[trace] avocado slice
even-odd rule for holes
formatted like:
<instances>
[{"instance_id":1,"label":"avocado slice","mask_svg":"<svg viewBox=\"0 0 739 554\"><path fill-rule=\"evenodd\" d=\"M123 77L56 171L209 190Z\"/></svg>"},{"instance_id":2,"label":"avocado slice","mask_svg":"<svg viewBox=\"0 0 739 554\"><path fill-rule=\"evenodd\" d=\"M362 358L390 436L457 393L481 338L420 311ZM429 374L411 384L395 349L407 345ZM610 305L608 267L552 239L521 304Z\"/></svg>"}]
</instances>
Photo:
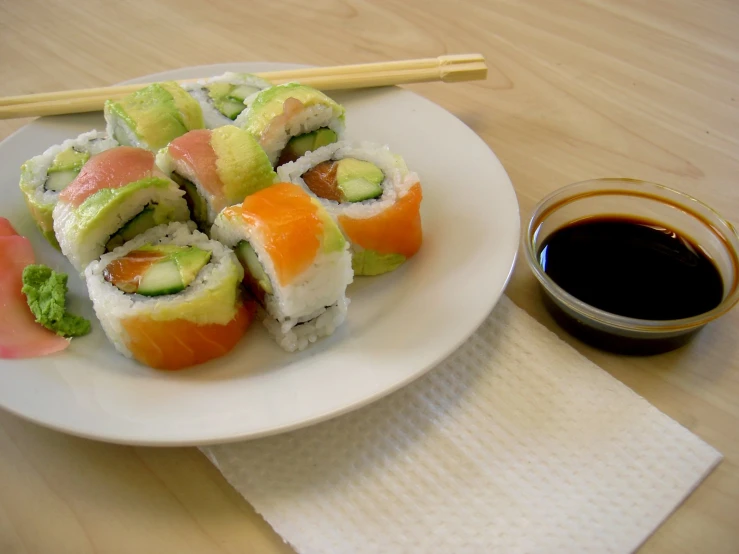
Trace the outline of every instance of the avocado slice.
<instances>
[{"instance_id":1,"label":"avocado slice","mask_svg":"<svg viewBox=\"0 0 739 554\"><path fill-rule=\"evenodd\" d=\"M405 256L396 253L384 254L371 250L354 251L352 258L352 267L355 275L368 276L373 276L387 273L396 269L406 261Z\"/></svg>"},{"instance_id":2,"label":"avocado slice","mask_svg":"<svg viewBox=\"0 0 739 554\"><path fill-rule=\"evenodd\" d=\"M236 245L235 252L237 257L246 270L250 275L255 283L267 294L273 294L273 290L269 278L266 273L254 250L251 246L248 241L241 241Z\"/></svg>"},{"instance_id":3,"label":"avocado slice","mask_svg":"<svg viewBox=\"0 0 739 554\"><path fill-rule=\"evenodd\" d=\"M319 148L333 143L337 141L338 139L336 132L328 128L321 128L315 131L314 143L311 150L313 151Z\"/></svg>"},{"instance_id":4,"label":"avocado slice","mask_svg":"<svg viewBox=\"0 0 739 554\"><path fill-rule=\"evenodd\" d=\"M76 177L84 164L89 160L90 156L89 152L78 152L73 148L69 148L57 154L47 172L47 178L44 184L46 191L62 192Z\"/></svg>"},{"instance_id":5,"label":"avocado slice","mask_svg":"<svg viewBox=\"0 0 739 554\"><path fill-rule=\"evenodd\" d=\"M194 246L172 254L172 258L175 262L177 266L184 285L187 286L194 281L201 269L207 265L211 258L212 252Z\"/></svg>"},{"instance_id":6,"label":"avocado slice","mask_svg":"<svg viewBox=\"0 0 739 554\"><path fill-rule=\"evenodd\" d=\"M199 227L204 230L208 222L208 207L207 203L198 190L196 185L187 179L174 172L171 177L185 192L185 198L192 217Z\"/></svg>"},{"instance_id":7,"label":"avocado slice","mask_svg":"<svg viewBox=\"0 0 739 554\"><path fill-rule=\"evenodd\" d=\"M56 155L47 173L63 172L72 171L79 172L84 164L89 160L90 156L89 152L80 152L71 147Z\"/></svg>"},{"instance_id":8,"label":"avocado slice","mask_svg":"<svg viewBox=\"0 0 739 554\"><path fill-rule=\"evenodd\" d=\"M378 167L369 162L352 158L345 158L338 161L336 177L338 187L342 192L345 201L350 202L356 202L376 198L382 195L382 189L381 184L384 179L384 174Z\"/></svg>"}]
</instances>

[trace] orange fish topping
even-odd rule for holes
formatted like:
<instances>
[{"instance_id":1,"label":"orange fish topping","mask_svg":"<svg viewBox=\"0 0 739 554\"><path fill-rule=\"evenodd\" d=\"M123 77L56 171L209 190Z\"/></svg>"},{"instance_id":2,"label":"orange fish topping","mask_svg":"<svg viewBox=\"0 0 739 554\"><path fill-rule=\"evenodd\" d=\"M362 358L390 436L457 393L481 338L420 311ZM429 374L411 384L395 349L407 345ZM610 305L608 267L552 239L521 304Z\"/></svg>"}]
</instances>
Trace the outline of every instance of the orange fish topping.
<instances>
[{"instance_id":1,"label":"orange fish topping","mask_svg":"<svg viewBox=\"0 0 739 554\"><path fill-rule=\"evenodd\" d=\"M297 185L290 183L279 183L246 197L242 205L241 217L261 235L265 248L273 263L278 281L284 286L290 284L297 276L310 267L320 248L323 231L323 224L318 213L319 207L311 201L311 197Z\"/></svg>"},{"instance_id":2,"label":"orange fish topping","mask_svg":"<svg viewBox=\"0 0 739 554\"><path fill-rule=\"evenodd\" d=\"M253 301L239 305L235 317L225 325L211 324L199 325L190 321L182 319L159 321L143 316L132 317L122 320L122 324L128 335L127 346L136 360L153 368L167 370L178 370L220 357L232 350L242 337L253 320L256 310Z\"/></svg>"},{"instance_id":3,"label":"orange fish topping","mask_svg":"<svg viewBox=\"0 0 739 554\"><path fill-rule=\"evenodd\" d=\"M382 254L398 253L408 258L412 256L420 249L422 241L422 233L420 211L422 192L420 183L415 183L410 190L391 207L375 216L363 219L356 219L343 215L338 217L339 223L348 239L353 243L365 249L377 251Z\"/></svg>"}]
</instances>

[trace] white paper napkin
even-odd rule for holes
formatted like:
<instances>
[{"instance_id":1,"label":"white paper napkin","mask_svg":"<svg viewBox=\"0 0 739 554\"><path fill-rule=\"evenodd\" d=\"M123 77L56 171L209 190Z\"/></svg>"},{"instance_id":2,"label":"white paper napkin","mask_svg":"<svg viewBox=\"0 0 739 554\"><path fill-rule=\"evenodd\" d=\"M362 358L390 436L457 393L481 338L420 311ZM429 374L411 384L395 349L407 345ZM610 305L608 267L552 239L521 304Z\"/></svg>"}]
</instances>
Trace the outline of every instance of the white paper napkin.
<instances>
[{"instance_id":1,"label":"white paper napkin","mask_svg":"<svg viewBox=\"0 0 739 554\"><path fill-rule=\"evenodd\" d=\"M226 478L300 554L398 553L627 553L636 549L722 459L718 452L572 349L504 297L485 323L458 351L420 380L385 399L360 410L315 426L266 439L202 448Z\"/></svg>"}]
</instances>

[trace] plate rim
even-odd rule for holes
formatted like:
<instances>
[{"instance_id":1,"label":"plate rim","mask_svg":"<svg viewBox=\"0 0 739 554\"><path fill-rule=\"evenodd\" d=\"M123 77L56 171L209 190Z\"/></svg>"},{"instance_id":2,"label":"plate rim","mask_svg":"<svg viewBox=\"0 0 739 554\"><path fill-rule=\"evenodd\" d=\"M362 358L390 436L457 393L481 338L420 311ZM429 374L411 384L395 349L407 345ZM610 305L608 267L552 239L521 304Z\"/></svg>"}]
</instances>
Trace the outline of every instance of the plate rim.
<instances>
[{"instance_id":1,"label":"plate rim","mask_svg":"<svg viewBox=\"0 0 739 554\"><path fill-rule=\"evenodd\" d=\"M106 443L133 446L168 447L204 446L250 440L286 433L321 423L363 408L396 392L424 376L454 353L476 332L499 302L512 277L519 254L519 245L521 238L521 225L520 204L511 179L502 163L491 147L468 125L452 112L416 92L400 87L380 87L402 90L431 105L446 112L484 144L500 167L510 189L515 203L515 231L510 244L500 246L510 251L507 256L507 273L498 290L490 296L489 305L462 336L447 348L435 360L419 366L413 373L385 388L339 408L320 412L311 417L256 432L222 434L215 438L182 440L140 439L118 436L114 433L105 436L59 425L41 418L1 405L2 409L24 420L65 434ZM284 69L315 67L311 65L268 61L249 61L185 66L145 75L119 82L117 85L142 83L163 79L178 80L171 73L185 70L190 71L202 69L204 75L227 71L237 71L233 66L246 65L260 65L272 67L269 71ZM53 116L36 118L16 130L0 142L0 147L37 121L52 120Z\"/></svg>"}]
</instances>

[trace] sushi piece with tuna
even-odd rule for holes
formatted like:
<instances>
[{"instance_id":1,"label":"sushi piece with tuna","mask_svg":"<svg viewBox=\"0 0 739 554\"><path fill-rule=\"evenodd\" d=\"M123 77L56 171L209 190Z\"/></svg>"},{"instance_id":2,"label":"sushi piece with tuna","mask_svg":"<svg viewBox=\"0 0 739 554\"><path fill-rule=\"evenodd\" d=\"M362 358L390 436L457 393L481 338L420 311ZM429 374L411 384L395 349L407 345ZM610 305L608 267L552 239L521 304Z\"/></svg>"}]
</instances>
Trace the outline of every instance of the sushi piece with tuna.
<instances>
[{"instance_id":1,"label":"sushi piece with tuna","mask_svg":"<svg viewBox=\"0 0 739 554\"><path fill-rule=\"evenodd\" d=\"M343 135L345 124L345 111L342 106L323 93L310 87L294 83L288 83L271 87L250 98L248 108L236 119L235 124L249 131L258 141L267 154L272 164L277 167L300 157L306 153L339 140Z\"/></svg>"},{"instance_id":2,"label":"sushi piece with tuna","mask_svg":"<svg viewBox=\"0 0 739 554\"><path fill-rule=\"evenodd\" d=\"M157 155L157 165L183 188L192 216L202 231L209 233L216 216L225 207L242 202L245 197L274 183L276 175L264 151L249 133L231 125L212 130L195 130L178 137Z\"/></svg>"},{"instance_id":3,"label":"sushi piece with tuna","mask_svg":"<svg viewBox=\"0 0 739 554\"><path fill-rule=\"evenodd\" d=\"M244 73L227 72L219 76L182 85L185 90L198 102L201 107L206 128L213 129L226 125L230 125L245 109L247 100L255 94L272 86L269 82L255 75Z\"/></svg>"},{"instance_id":4,"label":"sushi piece with tuna","mask_svg":"<svg viewBox=\"0 0 739 554\"><path fill-rule=\"evenodd\" d=\"M217 218L212 231L213 238L234 249L244 268L244 283L266 311L263 323L282 348L289 351L302 350L320 338L330 335L345 320L348 303L346 289L353 279L348 245L335 223L321 205L298 186L288 183L279 183L245 198L242 204L226 208Z\"/></svg>"},{"instance_id":5,"label":"sushi piece with tuna","mask_svg":"<svg viewBox=\"0 0 739 554\"><path fill-rule=\"evenodd\" d=\"M122 146L105 151L90 158L75 179L60 193L58 202L53 211L54 230L62 251L76 269L81 273L89 263L152 227L173 221L189 221L189 210L182 190L156 167L154 153L144 149Z\"/></svg>"},{"instance_id":6,"label":"sushi piece with tuna","mask_svg":"<svg viewBox=\"0 0 739 554\"><path fill-rule=\"evenodd\" d=\"M202 129L204 125L201 107L181 86L174 82L163 82L149 85L119 100L106 100L104 110L107 133L122 145L139 147L155 151L164 147L174 139L193 129Z\"/></svg>"},{"instance_id":7,"label":"sushi piece with tuna","mask_svg":"<svg viewBox=\"0 0 739 554\"><path fill-rule=\"evenodd\" d=\"M117 146L116 141L110 138L104 133L93 130L48 148L44 153L30 159L21 166L20 188L33 219L44 236L55 248L60 248L54 234L52 213L61 192L74 180L91 156Z\"/></svg>"},{"instance_id":8,"label":"sushi piece with tuna","mask_svg":"<svg viewBox=\"0 0 739 554\"><path fill-rule=\"evenodd\" d=\"M352 145L345 143L335 143L308 154L296 161L277 168L279 180L294 182L320 201L337 221L344 234L351 244L353 269L356 275L377 275L394 270L419 251L422 243L421 209L422 191L418 175L410 171L401 157L391 153L388 148L370 144Z\"/></svg>"},{"instance_id":9,"label":"sushi piece with tuna","mask_svg":"<svg viewBox=\"0 0 739 554\"><path fill-rule=\"evenodd\" d=\"M107 336L119 352L155 369L176 370L203 363L228 354L243 336L252 321L255 311L253 302L244 302L240 285L244 271L232 251L196 230L193 222L167 224L152 228L92 263L85 270L85 280L95 311Z\"/></svg>"}]
</instances>

